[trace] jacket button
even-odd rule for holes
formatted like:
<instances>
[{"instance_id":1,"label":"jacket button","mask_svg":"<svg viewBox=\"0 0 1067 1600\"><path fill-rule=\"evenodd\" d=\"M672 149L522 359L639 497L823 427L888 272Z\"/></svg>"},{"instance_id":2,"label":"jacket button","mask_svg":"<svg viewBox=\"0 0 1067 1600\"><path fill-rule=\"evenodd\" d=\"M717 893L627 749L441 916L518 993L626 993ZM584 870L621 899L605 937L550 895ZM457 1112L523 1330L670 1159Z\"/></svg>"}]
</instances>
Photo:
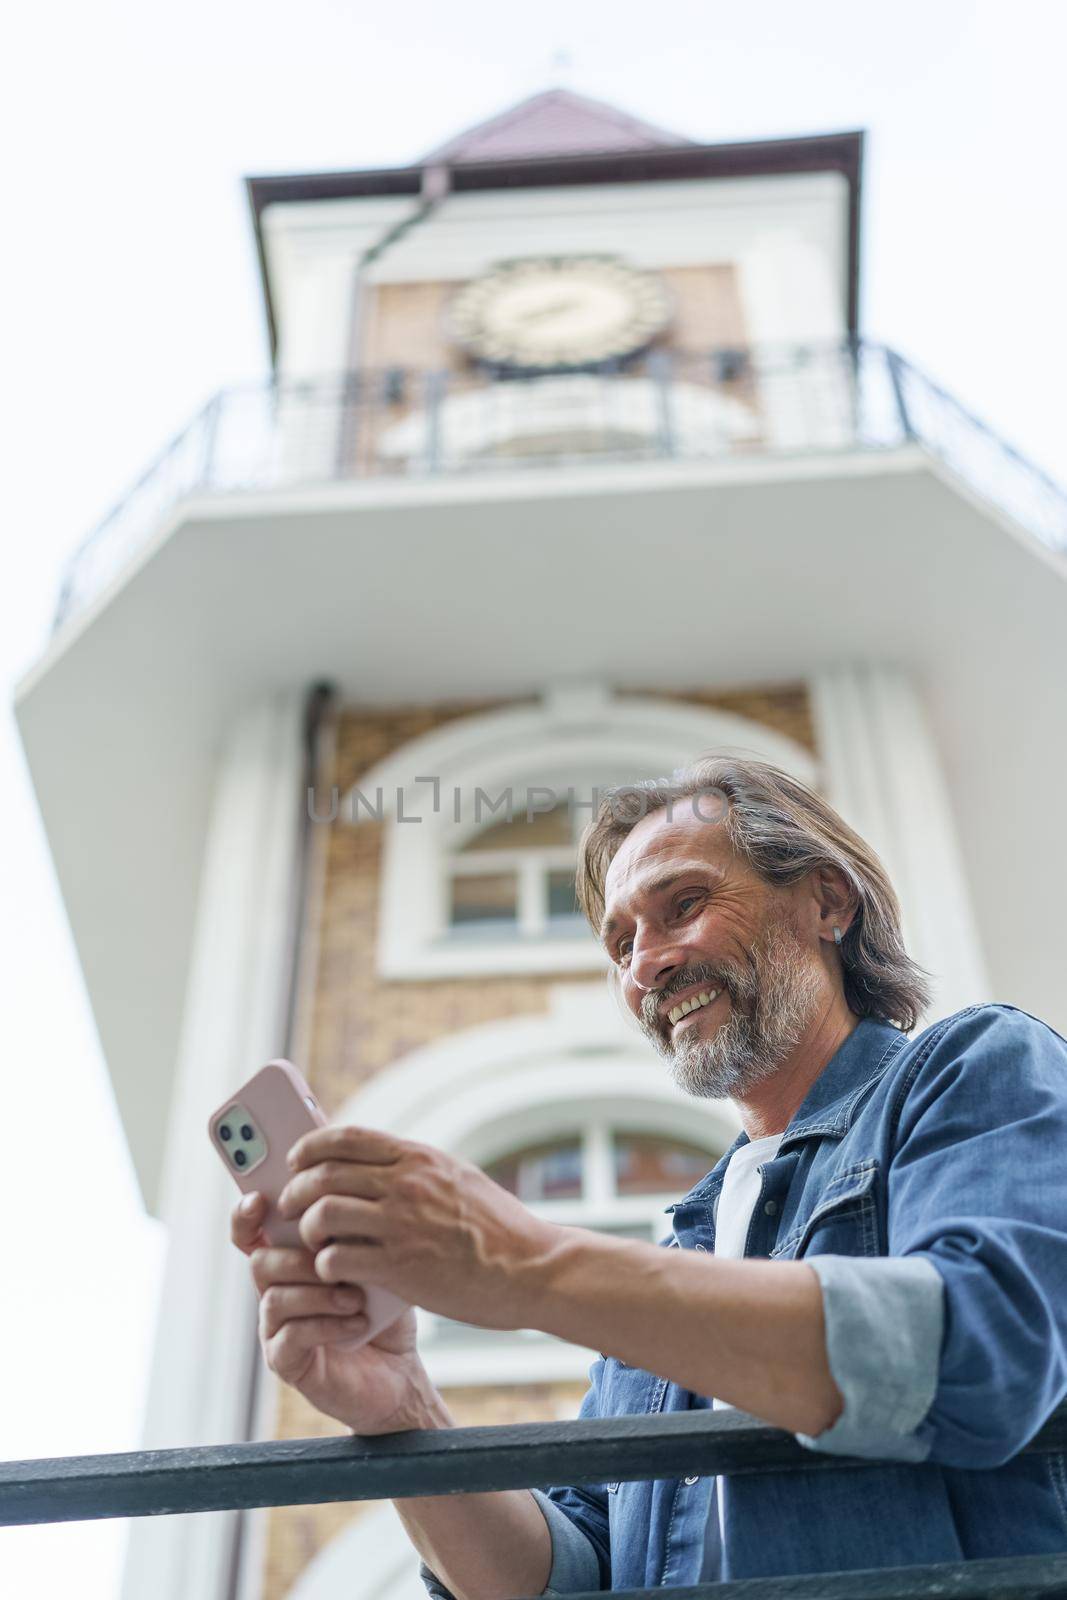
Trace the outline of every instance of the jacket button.
<instances>
[{"instance_id":1,"label":"jacket button","mask_svg":"<svg viewBox=\"0 0 1067 1600\"><path fill-rule=\"evenodd\" d=\"M779 1207L777 1200L770 1199L765 1204L763 1209L766 1215L773 1216L777 1214Z\"/></svg>"},{"instance_id":2,"label":"jacket button","mask_svg":"<svg viewBox=\"0 0 1067 1600\"><path fill-rule=\"evenodd\" d=\"M692 1486L699 1482L699 1476L689 1476L684 1479L685 1486Z\"/></svg>"},{"instance_id":3,"label":"jacket button","mask_svg":"<svg viewBox=\"0 0 1067 1600\"><path fill-rule=\"evenodd\" d=\"M707 1247L701 1243L697 1243L694 1248L698 1251L703 1253L707 1253Z\"/></svg>"}]
</instances>

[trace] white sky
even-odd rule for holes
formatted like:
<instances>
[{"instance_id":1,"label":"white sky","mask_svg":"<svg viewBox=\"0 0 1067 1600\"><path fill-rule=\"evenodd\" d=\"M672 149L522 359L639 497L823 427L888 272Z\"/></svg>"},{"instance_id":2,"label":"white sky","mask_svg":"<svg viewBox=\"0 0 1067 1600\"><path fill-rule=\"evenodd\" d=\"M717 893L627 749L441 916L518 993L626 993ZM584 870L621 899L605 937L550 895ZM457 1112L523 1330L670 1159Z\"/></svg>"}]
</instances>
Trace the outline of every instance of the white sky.
<instances>
[{"instance_id":1,"label":"white sky","mask_svg":"<svg viewBox=\"0 0 1067 1600\"><path fill-rule=\"evenodd\" d=\"M6 247L0 257L0 345L6 521L0 551L0 943L0 1010L6 1045L0 1211L7 1219L0 1321L0 1459L135 1450L165 1239L139 1200L10 712L11 686L42 648L65 555L212 391L266 373L266 341L249 220L240 181L245 174L407 163L470 123L559 81L704 142L866 128L862 329L900 350L1037 462L1064 480L1067 261L1065 61L1067 12L1044 1L895 0L877 7L844 0L657 0L542 0L529 10L482 0L410 0L400 8L338 0L192 0L165 8L148 0L42 1L21 9L2 99ZM102 1522L0 1532L0 1573L12 1593L111 1600L117 1593L125 1525Z\"/></svg>"}]
</instances>

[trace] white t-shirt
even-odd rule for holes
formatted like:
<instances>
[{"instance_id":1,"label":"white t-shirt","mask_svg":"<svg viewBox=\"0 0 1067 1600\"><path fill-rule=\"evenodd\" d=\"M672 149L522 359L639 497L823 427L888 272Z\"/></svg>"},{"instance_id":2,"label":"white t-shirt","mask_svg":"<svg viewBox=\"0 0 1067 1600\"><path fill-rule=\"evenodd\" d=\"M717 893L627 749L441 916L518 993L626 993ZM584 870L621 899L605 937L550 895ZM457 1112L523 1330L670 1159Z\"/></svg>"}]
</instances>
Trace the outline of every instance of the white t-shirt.
<instances>
[{"instance_id":1,"label":"white t-shirt","mask_svg":"<svg viewBox=\"0 0 1067 1600\"><path fill-rule=\"evenodd\" d=\"M784 1135L784 1131L743 1144L730 1159L720 1194L716 1216L715 1256L742 1258L753 1210L760 1192L761 1180L757 1167L773 1158ZM715 1480L720 1536L724 1540L724 1523L722 1481L721 1476ZM714 1398L714 1409L734 1409L726 1403Z\"/></svg>"}]
</instances>

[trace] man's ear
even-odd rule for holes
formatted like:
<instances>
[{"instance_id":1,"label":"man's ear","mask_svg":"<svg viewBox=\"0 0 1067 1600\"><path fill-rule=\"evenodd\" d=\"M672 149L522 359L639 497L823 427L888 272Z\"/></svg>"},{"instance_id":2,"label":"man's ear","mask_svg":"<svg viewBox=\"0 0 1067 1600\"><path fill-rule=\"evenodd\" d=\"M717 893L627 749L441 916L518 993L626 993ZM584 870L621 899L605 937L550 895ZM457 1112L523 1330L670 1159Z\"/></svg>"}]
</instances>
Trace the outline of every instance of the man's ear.
<instances>
[{"instance_id":1,"label":"man's ear","mask_svg":"<svg viewBox=\"0 0 1067 1600\"><path fill-rule=\"evenodd\" d=\"M816 894L820 904L824 925L831 931L834 924L840 927L843 939L855 915L857 900L852 886L844 872L832 864L824 864L816 870Z\"/></svg>"}]
</instances>

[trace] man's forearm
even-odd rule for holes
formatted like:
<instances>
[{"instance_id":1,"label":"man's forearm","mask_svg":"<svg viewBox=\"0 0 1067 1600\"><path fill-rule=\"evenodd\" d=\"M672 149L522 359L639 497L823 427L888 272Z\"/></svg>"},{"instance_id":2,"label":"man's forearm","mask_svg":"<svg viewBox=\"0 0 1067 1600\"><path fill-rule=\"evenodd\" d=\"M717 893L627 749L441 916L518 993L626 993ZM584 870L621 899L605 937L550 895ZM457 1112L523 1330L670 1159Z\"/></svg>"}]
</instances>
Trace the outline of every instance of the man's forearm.
<instances>
[{"instance_id":1,"label":"man's forearm","mask_svg":"<svg viewBox=\"0 0 1067 1600\"><path fill-rule=\"evenodd\" d=\"M458 1600L513 1600L517 1597L540 1595L547 1583L552 1564L551 1536L545 1518L529 1489L411 1498L393 1501L407 1534L424 1561ZM420 1411L415 1414L410 1426L426 1429L455 1427L455 1422L437 1391L429 1385Z\"/></svg>"},{"instance_id":2,"label":"man's forearm","mask_svg":"<svg viewBox=\"0 0 1067 1600\"><path fill-rule=\"evenodd\" d=\"M580 1228L560 1228L558 1248L537 1268L537 1283L527 1283L519 1291L528 1325L667 1378L696 1393L719 1399L778 1427L815 1436L831 1425L841 1413L844 1400L831 1375L826 1350L821 1286L814 1270L803 1262L723 1258L610 1237Z\"/></svg>"}]
</instances>

